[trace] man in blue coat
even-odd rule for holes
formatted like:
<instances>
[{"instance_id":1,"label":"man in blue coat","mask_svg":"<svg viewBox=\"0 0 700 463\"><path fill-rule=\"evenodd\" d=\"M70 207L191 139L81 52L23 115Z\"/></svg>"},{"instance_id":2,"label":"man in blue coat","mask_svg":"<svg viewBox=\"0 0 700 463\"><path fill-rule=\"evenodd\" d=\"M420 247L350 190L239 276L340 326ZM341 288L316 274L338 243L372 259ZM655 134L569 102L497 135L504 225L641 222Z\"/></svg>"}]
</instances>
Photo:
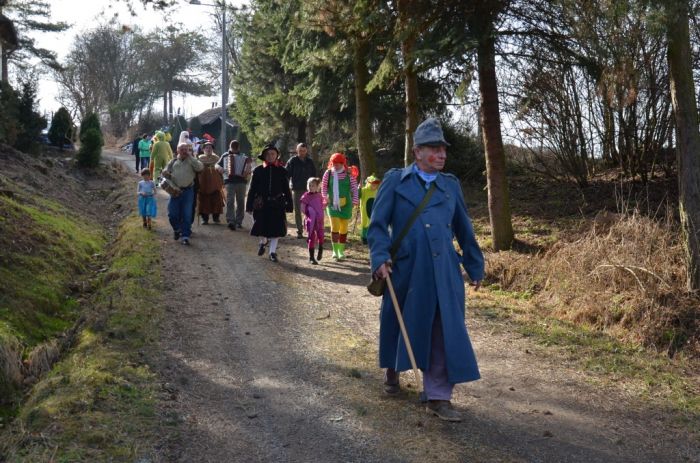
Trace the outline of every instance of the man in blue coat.
<instances>
[{"instance_id":1,"label":"man in blue coat","mask_svg":"<svg viewBox=\"0 0 700 463\"><path fill-rule=\"evenodd\" d=\"M440 124L435 118L429 118L419 125L414 134L414 163L404 169L392 169L384 177L375 201L368 233L371 266L374 278L385 278L390 273L418 367L423 371L424 389L428 400L426 411L448 421L461 421L461 415L450 405L454 384L480 379L480 374L465 324L465 293L464 278L459 265L463 266L474 288L478 289L484 276L484 259L476 240L458 179L452 175L443 173L447 145ZM399 392L399 372L411 369L410 362L391 300L387 289L381 303L379 360L381 368L386 368L385 391L390 394ZM431 198L402 241L393 259L390 255L390 248L422 200L432 182L436 185ZM458 254L453 245L454 237L463 252Z\"/></svg>"}]
</instances>

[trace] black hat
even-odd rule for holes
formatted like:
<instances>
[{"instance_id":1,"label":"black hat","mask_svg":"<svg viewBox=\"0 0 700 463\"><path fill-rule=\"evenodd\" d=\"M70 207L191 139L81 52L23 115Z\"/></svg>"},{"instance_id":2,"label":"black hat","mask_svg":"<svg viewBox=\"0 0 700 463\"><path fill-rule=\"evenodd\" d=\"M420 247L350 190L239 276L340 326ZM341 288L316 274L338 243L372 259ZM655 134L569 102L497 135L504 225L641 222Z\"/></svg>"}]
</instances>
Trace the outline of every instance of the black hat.
<instances>
[{"instance_id":1,"label":"black hat","mask_svg":"<svg viewBox=\"0 0 700 463\"><path fill-rule=\"evenodd\" d=\"M258 159L265 161L265 156L264 158L265 153L269 150L274 150L277 152L277 156L279 159L280 153L277 147L273 144L267 144L262 150L259 156L258 155Z\"/></svg>"}]
</instances>

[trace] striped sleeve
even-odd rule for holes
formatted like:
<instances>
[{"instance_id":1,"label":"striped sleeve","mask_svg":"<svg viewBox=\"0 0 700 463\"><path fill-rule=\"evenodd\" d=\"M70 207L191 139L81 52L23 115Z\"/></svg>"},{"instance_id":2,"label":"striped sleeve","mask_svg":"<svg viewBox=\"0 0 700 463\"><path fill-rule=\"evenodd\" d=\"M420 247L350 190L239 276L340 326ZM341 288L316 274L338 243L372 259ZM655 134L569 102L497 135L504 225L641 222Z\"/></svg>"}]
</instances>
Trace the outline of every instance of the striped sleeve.
<instances>
[{"instance_id":1,"label":"striped sleeve","mask_svg":"<svg viewBox=\"0 0 700 463\"><path fill-rule=\"evenodd\" d=\"M328 202L328 189L329 177L330 169L329 169L324 172L322 179L321 186L321 194L324 201Z\"/></svg>"},{"instance_id":2,"label":"striped sleeve","mask_svg":"<svg viewBox=\"0 0 700 463\"><path fill-rule=\"evenodd\" d=\"M350 186L352 194L353 200L352 198L353 205L357 205L359 204L359 200L358 187L356 178L351 175L350 176Z\"/></svg>"}]
</instances>

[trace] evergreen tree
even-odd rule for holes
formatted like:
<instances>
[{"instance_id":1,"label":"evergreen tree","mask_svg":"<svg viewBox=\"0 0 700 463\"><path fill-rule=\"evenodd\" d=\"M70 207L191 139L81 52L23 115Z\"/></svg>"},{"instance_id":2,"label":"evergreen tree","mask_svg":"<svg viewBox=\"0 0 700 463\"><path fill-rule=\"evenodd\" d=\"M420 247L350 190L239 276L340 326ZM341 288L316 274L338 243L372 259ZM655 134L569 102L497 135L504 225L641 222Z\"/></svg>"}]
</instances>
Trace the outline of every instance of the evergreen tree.
<instances>
[{"instance_id":1,"label":"evergreen tree","mask_svg":"<svg viewBox=\"0 0 700 463\"><path fill-rule=\"evenodd\" d=\"M0 108L3 108L0 112L0 142L10 145L14 145L19 131L17 114L18 114L19 99L16 93L8 83L4 81L0 81Z\"/></svg>"},{"instance_id":2,"label":"evergreen tree","mask_svg":"<svg viewBox=\"0 0 700 463\"><path fill-rule=\"evenodd\" d=\"M14 146L19 150L25 152L36 152L38 149L38 139L42 130L46 127L47 123L45 118L35 111L36 101L36 83L28 81L22 84L22 90L19 96L17 118L20 130L18 138Z\"/></svg>"},{"instance_id":3,"label":"evergreen tree","mask_svg":"<svg viewBox=\"0 0 700 463\"><path fill-rule=\"evenodd\" d=\"M51 6L48 2L39 0L13 0L8 3L3 10L4 14L12 20L17 30L19 41L19 47L11 51L3 48L1 57L2 61L3 80L7 80L8 63L11 62L22 70L26 67L31 57L36 57L45 65L56 70L60 67L56 59L57 55L54 51L39 47L32 36L32 32L62 32L69 28L68 23L51 21Z\"/></svg>"},{"instance_id":4,"label":"evergreen tree","mask_svg":"<svg viewBox=\"0 0 700 463\"><path fill-rule=\"evenodd\" d=\"M58 147L62 151L67 140L70 140L74 128L71 116L65 107L61 107L54 115L52 119L48 134L48 137L51 144Z\"/></svg>"},{"instance_id":5,"label":"evergreen tree","mask_svg":"<svg viewBox=\"0 0 700 463\"><path fill-rule=\"evenodd\" d=\"M85 117L81 123L80 127L79 138L82 143L84 137L90 129L96 129L101 132L101 125L98 117L96 113L90 113Z\"/></svg>"},{"instance_id":6,"label":"evergreen tree","mask_svg":"<svg viewBox=\"0 0 700 463\"><path fill-rule=\"evenodd\" d=\"M78 165L82 167L98 167L100 160L102 148L104 143L98 116L94 113L90 113L81 123L79 136L81 145L77 155Z\"/></svg>"}]
</instances>

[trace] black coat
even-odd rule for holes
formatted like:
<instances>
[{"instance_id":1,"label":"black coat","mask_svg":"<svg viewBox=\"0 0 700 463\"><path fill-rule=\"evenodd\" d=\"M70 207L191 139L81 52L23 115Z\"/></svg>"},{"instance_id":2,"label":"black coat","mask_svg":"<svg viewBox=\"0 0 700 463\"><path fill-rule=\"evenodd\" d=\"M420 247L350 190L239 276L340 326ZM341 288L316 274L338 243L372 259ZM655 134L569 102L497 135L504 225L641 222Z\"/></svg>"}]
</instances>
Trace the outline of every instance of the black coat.
<instances>
[{"instance_id":1,"label":"black coat","mask_svg":"<svg viewBox=\"0 0 700 463\"><path fill-rule=\"evenodd\" d=\"M261 236L270 238L287 236L286 216L286 212L293 212L293 204L291 192L289 188L287 172L283 166L271 165L266 166L260 165L253 170L251 183L246 202L246 211L253 214L254 222L250 234L254 236Z\"/></svg>"},{"instance_id":2,"label":"black coat","mask_svg":"<svg viewBox=\"0 0 700 463\"><path fill-rule=\"evenodd\" d=\"M291 180L291 188L296 191L307 191L307 180L311 177L316 177L316 168L312 159L307 155L303 160L297 155L289 159L286 165L286 169Z\"/></svg>"}]
</instances>

